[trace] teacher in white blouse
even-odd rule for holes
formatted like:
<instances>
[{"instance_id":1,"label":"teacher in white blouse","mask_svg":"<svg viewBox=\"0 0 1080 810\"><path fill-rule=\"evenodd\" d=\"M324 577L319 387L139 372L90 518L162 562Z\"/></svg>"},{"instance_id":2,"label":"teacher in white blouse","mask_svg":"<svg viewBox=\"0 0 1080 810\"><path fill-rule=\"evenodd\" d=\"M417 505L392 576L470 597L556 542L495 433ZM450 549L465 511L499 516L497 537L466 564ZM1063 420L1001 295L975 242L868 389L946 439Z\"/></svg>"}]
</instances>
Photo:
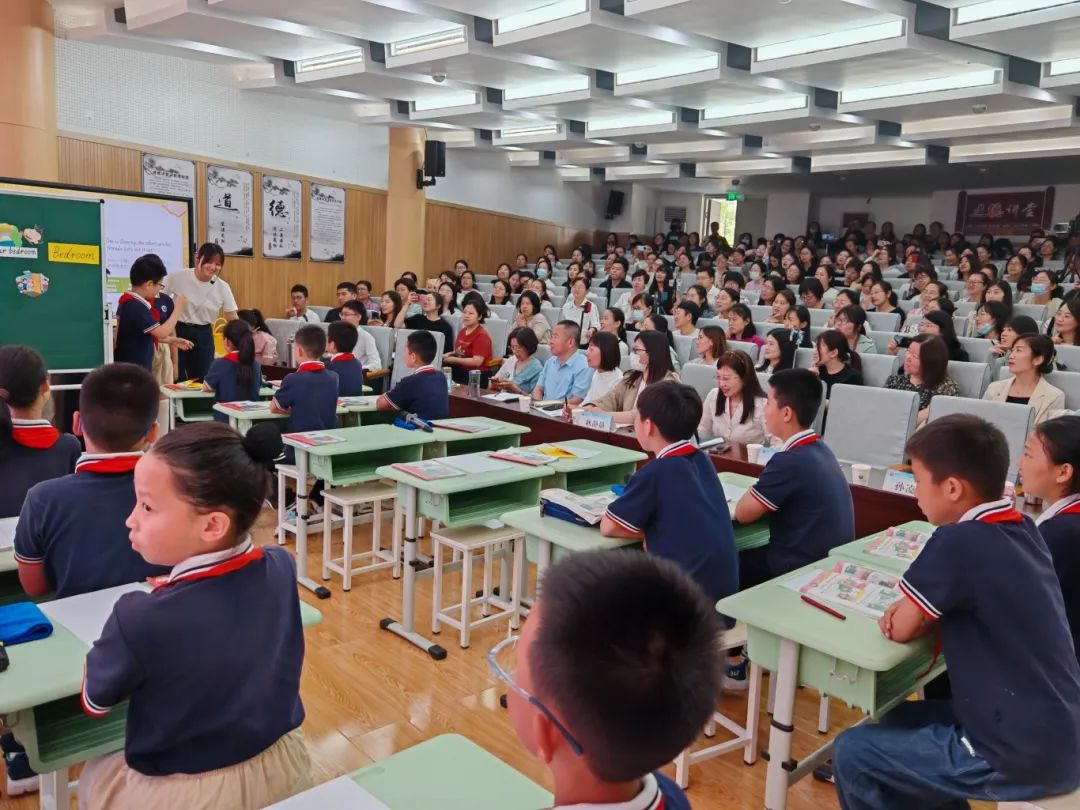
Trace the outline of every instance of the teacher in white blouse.
<instances>
[{"instance_id":1,"label":"teacher in white blouse","mask_svg":"<svg viewBox=\"0 0 1080 810\"><path fill-rule=\"evenodd\" d=\"M165 292L170 295L184 295L186 302L176 327L177 336L191 341L193 349L178 352L178 380L203 379L215 357L212 325L222 313L227 320L236 320L238 307L229 284L219 277L224 263L224 252L218 244L206 243L197 250L195 268L181 270L166 276Z\"/></svg>"}]
</instances>

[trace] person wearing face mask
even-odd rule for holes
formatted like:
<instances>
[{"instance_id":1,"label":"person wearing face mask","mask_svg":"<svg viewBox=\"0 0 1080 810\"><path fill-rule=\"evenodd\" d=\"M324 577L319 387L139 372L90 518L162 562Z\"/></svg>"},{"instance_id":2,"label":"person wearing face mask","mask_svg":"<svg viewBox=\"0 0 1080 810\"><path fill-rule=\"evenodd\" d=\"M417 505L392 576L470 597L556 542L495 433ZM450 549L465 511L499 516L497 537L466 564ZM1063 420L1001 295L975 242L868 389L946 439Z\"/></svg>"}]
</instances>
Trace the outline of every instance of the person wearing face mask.
<instances>
[{"instance_id":1,"label":"person wearing face mask","mask_svg":"<svg viewBox=\"0 0 1080 810\"><path fill-rule=\"evenodd\" d=\"M764 280L768 274L768 265L763 261L756 261L750 266L748 275L749 279L745 286L745 291L760 294L764 283Z\"/></svg>"},{"instance_id":2,"label":"person wearing face mask","mask_svg":"<svg viewBox=\"0 0 1080 810\"><path fill-rule=\"evenodd\" d=\"M639 330L644 320L653 313L655 304L651 295L647 293L640 293L635 295L631 298L630 319L627 329L633 331Z\"/></svg>"},{"instance_id":3,"label":"person wearing face mask","mask_svg":"<svg viewBox=\"0 0 1080 810\"><path fill-rule=\"evenodd\" d=\"M1003 302L987 301L976 310L974 337L984 338L996 342L1000 340L1001 333L1009 319L1010 311Z\"/></svg>"},{"instance_id":4,"label":"person wearing face mask","mask_svg":"<svg viewBox=\"0 0 1080 810\"><path fill-rule=\"evenodd\" d=\"M1031 280L1030 292L1022 296L1020 300L1020 304L1043 305L1047 307L1046 321L1053 320L1061 306L1062 300L1056 272L1051 270L1039 269Z\"/></svg>"}]
</instances>

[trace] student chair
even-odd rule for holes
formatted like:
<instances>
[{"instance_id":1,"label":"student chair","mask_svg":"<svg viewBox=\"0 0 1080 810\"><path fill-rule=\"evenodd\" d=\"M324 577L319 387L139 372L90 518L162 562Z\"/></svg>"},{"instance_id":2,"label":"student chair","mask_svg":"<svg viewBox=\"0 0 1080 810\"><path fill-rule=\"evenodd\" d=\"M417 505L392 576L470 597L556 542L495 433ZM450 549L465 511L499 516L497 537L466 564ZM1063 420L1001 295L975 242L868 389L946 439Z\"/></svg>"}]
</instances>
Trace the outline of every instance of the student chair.
<instances>
[{"instance_id":1,"label":"student chair","mask_svg":"<svg viewBox=\"0 0 1080 810\"><path fill-rule=\"evenodd\" d=\"M992 342L986 338L964 337L958 337L958 341L969 355L969 362L974 362L989 363L993 357L991 353Z\"/></svg>"},{"instance_id":2,"label":"student chair","mask_svg":"<svg viewBox=\"0 0 1080 810\"><path fill-rule=\"evenodd\" d=\"M1014 315L1024 315L1032 318L1038 323L1044 323L1047 319L1047 306L1036 304L1014 304L1013 311Z\"/></svg>"},{"instance_id":3,"label":"student chair","mask_svg":"<svg viewBox=\"0 0 1080 810\"><path fill-rule=\"evenodd\" d=\"M355 574L392 567L394 578L400 578L401 552L400 537L396 529L397 513L394 509L395 521L390 550L381 546L382 508L384 501L389 501L392 508L396 501L396 488L379 481L351 486L327 489L323 494L324 510L322 564L322 580L329 581L331 571L341 574L343 591L351 591L351 578ZM353 554L353 539L358 507L371 505L372 541L370 550ZM335 508L341 511L343 556L335 558L331 556L332 530ZM358 561L364 564L354 567L353 563Z\"/></svg>"},{"instance_id":4,"label":"student chair","mask_svg":"<svg viewBox=\"0 0 1080 810\"><path fill-rule=\"evenodd\" d=\"M289 341L304 323L285 319L275 319L271 318L266 321L268 329L277 342L279 363L288 367L292 365L292 358L289 352Z\"/></svg>"},{"instance_id":5,"label":"student chair","mask_svg":"<svg viewBox=\"0 0 1080 810\"><path fill-rule=\"evenodd\" d=\"M688 385L695 389L703 401L711 390L716 387L716 369L714 365L698 364L685 364L680 374L680 381L684 384Z\"/></svg>"},{"instance_id":6,"label":"student chair","mask_svg":"<svg viewBox=\"0 0 1080 810\"><path fill-rule=\"evenodd\" d=\"M758 362L759 347L753 343L735 340L729 340L727 344L730 351L742 351L749 355L755 364Z\"/></svg>"},{"instance_id":7,"label":"student chair","mask_svg":"<svg viewBox=\"0 0 1080 810\"><path fill-rule=\"evenodd\" d=\"M889 376L896 373L898 358L888 354L860 354L861 370L865 386L880 388L884 387Z\"/></svg>"},{"instance_id":8,"label":"student chair","mask_svg":"<svg viewBox=\"0 0 1080 810\"><path fill-rule=\"evenodd\" d=\"M975 303L968 301L956 303L955 307L954 316L962 317L966 319L971 313L975 311L976 305Z\"/></svg>"},{"instance_id":9,"label":"student chair","mask_svg":"<svg viewBox=\"0 0 1080 810\"><path fill-rule=\"evenodd\" d=\"M753 320L755 324L766 321L772 314L772 307L768 305L751 305L749 307Z\"/></svg>"},{"instance_id":10,"label":"student chair","mask_svg":"<svg viewBox=\"0 0 1080 810\"><path fill-rule=\"evenodd\" d=\"M718 711L714 712L707 724L704 732L707 737L714 736L717 723L736 736L731 740L696 750L685 749L675 760L677 785L685 789L689 782L689 770L692 765L742 748L744 761L748 765L755 764L757 757L758 717L760 709L762 669L750 661L748 675L749 681L745 725L741 725ZM725 652L743 647L746 642L746 628L742 623L738 623L722 635L721 650Z\"/></svg>"},{"instance_id":11,"label":"student chair","mask_svg":"<svg viewBox=\"0 0 1080 810\"><path fill-rule=\"evenodd\" d=\"M690 359L697 356L697 352L695 347L696 341L695 337L678 335L673 335L677 357L683 366L689 363Z\"/></svg>"},{"instance_id":12,"label":"student chair","mask_svg":"<svg viewBox=\"0 0 1080 810\"><path fill-rule=\"evenodd\" d=\"M546 304L542 304L541 309L541 313L548 321L551 328L554 329L561 318L561 309Z\"/></svg>"},{"instance_id":13,"label":"student chair","mask_svg":"<svg viewBox=\"0 0 1080 810\"><path fill-rule=\"evenodd\" d=\"M366 325L359 327L371 335L374 339L380 359L381 368L388 371L391 367L393 362L393 336L395 330L389 327L381 326L371 326Z\"/></svg>"},{"instance_id":14,"label":"student chair","mask_svg":"<svg viewBox=\"0 0 1080 810\"><path fill-rule=\"evenodd\" d=\"M795 368L810 369L813 361L813 349L809 348L796 348Z\"/></svg>"},{"instance_id":15,"label":"student chair","mask_svg":"<svg viewBox=\"0 0 1080 810\"><path fill-rule=\"evenodd\" d=\"M503 319L492 319L488 318L483 325L490 337L492 345L492 358L501 358L505 356L508 342L508 336L510 329L511 321Z\"/></svg>"},{"instance_id":16,"label":"student chair","mask_svg":"<svg viewBox=\"0 0 1080 810\"><path fill-rule=\"evenodd\" d=\"M944 416L957 413L973 414L982 418L999 428L1004 434L1008 443L1010 463L1007 479L1015 482L1017 478L1017 466L1028 434L1034 423L1034 410L1032 406L1002 402L993 402L962 397L936 396L931 401L929 409L928 422Z\"/></svg>"},{"instance_id":17,"label":"student chair","mask_svg":"<svg viewBox=\"0 0 1080 810\"><path fill-rule=\"evenodd\" d=\"M900 314L891 312L889 313L867 312L867 322L870 329L877 331L894 333L900 328Z\"/></svg>"},{"instance_id":18,"label":"student chair","mask_svg":"<svg viewBox=\"0 0 1080 810\"><path fill-rule=\"evenodd\" d=\"M1080 410L1080 375L1077 371L1057 371L1046 375L1047 382L1065 392L1065 402L1067 410Z\"/></svg>"},{"instance_id":19,"label":"student chair","mask_svg":"<svg viewBox=\"0 0 1080 810\"><path fill-rule=\"evenodd\" d=\"M293 481L294 491L299 492L298 471L295 465L279 463L275 468L277 480L277 512L278 520L275 532L279 546L287 543L287 535L296 535L298 517L294 520L288 519L288 507L287 484ZM332 521L330 516L323 513L313 514L313 504L309 498L308 505L308 525L309 533L323 527L325 521ZM310 493L316 479L309 475L305 490Z\"/></svg>"},{"instance_id":20,"label":"student chair","mask_svg":"<svg viewBox=\"0 0 1080 810\"><path fill-rule=\"evenodd\" d=\"M444 623L460 630L460 646L467 649L473 628L508 617L511 629L517 629L521 611L521 597L524 579L524 535L511 527L490 528L478 525L453 528L442 527L431 531L433 571L434 577L432 604L432 633L438 635ZM459 602L446 606L442 605L444 577L443 551L450 549L461 562L461 596ZM512 559L510 599L506 593L494 594L494 563L497 551L501 550L501 564L506 565L505 547L508 543L511 549ZM477 594L472 583L474 556L483 553L483 583L481 591ZM473 619L473 607L481 608L481 618Z\"/></svg>"},{"instance_id":21,"label":"student chair","mask_svg":"<svg viewBox=\"0 0 1080 810\"><path fill-rule=\"evenodd\" d=\"M405 349L408 335L417 330L403 329L397 329L395 333L394 361L390 384L391 388L401 380L414 373L415 369L409 368L405 362ZM436 341L436 368L440 365L438 358L441 358L444 351L443 341L445 337L441 332L430 332Z\"/></svg>"},{"instance_id":22,"label":"student chair","mask_svg":"<svg viewBox=\"0 0 1080 810\"><path fill-rule=\"evenodd\" d=\"M1056 361L1061 369L1076 372L1080 372L1080 346L1062 345L1055 345Z\"/></svg>"},{"instance_id":23,"label":"student chair","mask_svg":"<svg viewBox=\"0 0 1080 810\"><path fill-rule=\"evenodd\" d=\"M539 344L534 356L543 366L551 356L550 346L546 344Z\"/></svg>"},{"instance_id":24,"label":"student chair","mask_svg":"<svg viewBox=\"0 0 1080 810\"><path fill-rule=\"evenodd\" d=\"M809 310L810 318L810 325L817 327L825 327L828 319L832 313L831 307L828 309L815 309Z\"/></svg>"},{"instance_id":25,"label":"student chair","mask_svg":"<svg viewBox=\"0 0 1080 810\"><path fill-rule=\"evenodd\" d=\"M954 314L953 316L954 330L959 338L966 337L970 325L968 317Z\"/></svg>"},{"instance_id":26,"label":"student chair","mask_svg":"<svg viewBox=\"0 0 1080 810\"><path fill-rule=\"evenodd\" d=\"M331 308L327 306L311 305L307 307L317 314L321 320L325 320L326 316Z\"/></svg>"},{"instance_id":27,"label":"student chair","mask_svg":"<svg viewBox=\"0 0 1080 810\"><path fill-rule=\"evenodd\" d=\"M491 313L501 319L509 322L513 322L515 315L515 309L513 305L505 304L493 304L488 306Z\"/></svg>"},{"instance_id":28,"label":"student chair","mask_svg":"<svg viewBox=\"0 0 1080 810\"><path fill-rule=\"evenodd\" d=\"M881 468L902 462L904 446L915 427L919 399L915 392L838 384L833 386L830 399L824 437L826 443L840 461L865 464Z\"/></svg>"},{"instance_id":29,"label":"student chair","mask_svg":"<svg viewBox=\"0 0 1080 810\"><path fill-rule=\"evenodd\" d=\"M953 361L949 361L947 368L947 376L954 380L959 388L961 396L977 399L981 398L991 380L991 366L985 363Z\"/></svg>"},{"instance_id":30,"label":"student chair","mask_svg":"<svg viewBox=\"0 0 1080 810\"><path fill-rule=\"evenodd\" d=\"M896 337L896 330L886 331L881 331L871 330L866 333L874 342L878 354L887 354L889 343ZM866 356L864 352L860 357Z\"/></svg>"}]
</instances>

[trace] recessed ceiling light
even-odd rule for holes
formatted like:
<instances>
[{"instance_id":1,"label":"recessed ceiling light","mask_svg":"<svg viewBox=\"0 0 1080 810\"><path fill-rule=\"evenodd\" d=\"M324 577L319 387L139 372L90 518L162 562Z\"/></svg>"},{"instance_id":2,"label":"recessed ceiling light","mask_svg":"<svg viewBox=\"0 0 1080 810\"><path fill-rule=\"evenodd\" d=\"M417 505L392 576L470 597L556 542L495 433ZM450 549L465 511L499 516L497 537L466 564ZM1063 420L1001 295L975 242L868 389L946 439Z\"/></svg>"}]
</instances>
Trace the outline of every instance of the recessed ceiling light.
<instances>
[{"instance_id":1,"label":"recessed ceiling light","mask_svg":"<svg viewBox=\"0 0 1080 810\"><path fill-rule=\"evenodd\" d=\"M978 171L980 172L978 173L987 173L988 169L985 167L979 167Z\"/></svg>"},{"instance_id":2,"label":"recessed ceiling light","mask_svg":"<svg viewBox=\"0 0 1080 810\"><path fill-rule=\"evenodd\" d=\"M808 125L809 130L816 132L821 129L821 124L817 122L813 122Z\"/></svg>"}]
</instances>

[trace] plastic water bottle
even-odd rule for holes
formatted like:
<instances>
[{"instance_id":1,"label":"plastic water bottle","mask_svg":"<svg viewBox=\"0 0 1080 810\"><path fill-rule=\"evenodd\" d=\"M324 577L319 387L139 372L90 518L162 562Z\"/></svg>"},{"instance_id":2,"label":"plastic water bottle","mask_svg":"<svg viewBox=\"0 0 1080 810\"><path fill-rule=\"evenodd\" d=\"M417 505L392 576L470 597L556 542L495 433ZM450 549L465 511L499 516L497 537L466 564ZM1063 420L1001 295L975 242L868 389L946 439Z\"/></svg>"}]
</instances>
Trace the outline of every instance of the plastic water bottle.
<instances>
[{"instance_id":1,"label":"plastic water bottle","mask_svg":"<svg viewBox=\"0 0 1080 810\"><path fill-rule=\"evenodd\" d=\"M290 368L295 367L294 353L293 350L295 340L293 335L287 338L286 344L285 365Z\"/></svg>"},{"instance_id":2,"label":"plastic water bottle","mask_svg":"<svg viewBox=\"0 0 1080 810\"><path fill-rule=\"evenodd\" d=\"M452 375L452 370L446 367L443 371L446 380L448 391L452 390L454 385Z\"/></svg>"},{"instance_id":3,"label":"plastic water bottle","mask_svg":"<svg viewBox=\"0 0 1080 810\"><path fill-rule=\"evenodd\" d=\"M480 393L481 371L477 369L469 371L468 379L469 391L470 395L474 398L479 398Z\"/></svg>"}]
</instances>

